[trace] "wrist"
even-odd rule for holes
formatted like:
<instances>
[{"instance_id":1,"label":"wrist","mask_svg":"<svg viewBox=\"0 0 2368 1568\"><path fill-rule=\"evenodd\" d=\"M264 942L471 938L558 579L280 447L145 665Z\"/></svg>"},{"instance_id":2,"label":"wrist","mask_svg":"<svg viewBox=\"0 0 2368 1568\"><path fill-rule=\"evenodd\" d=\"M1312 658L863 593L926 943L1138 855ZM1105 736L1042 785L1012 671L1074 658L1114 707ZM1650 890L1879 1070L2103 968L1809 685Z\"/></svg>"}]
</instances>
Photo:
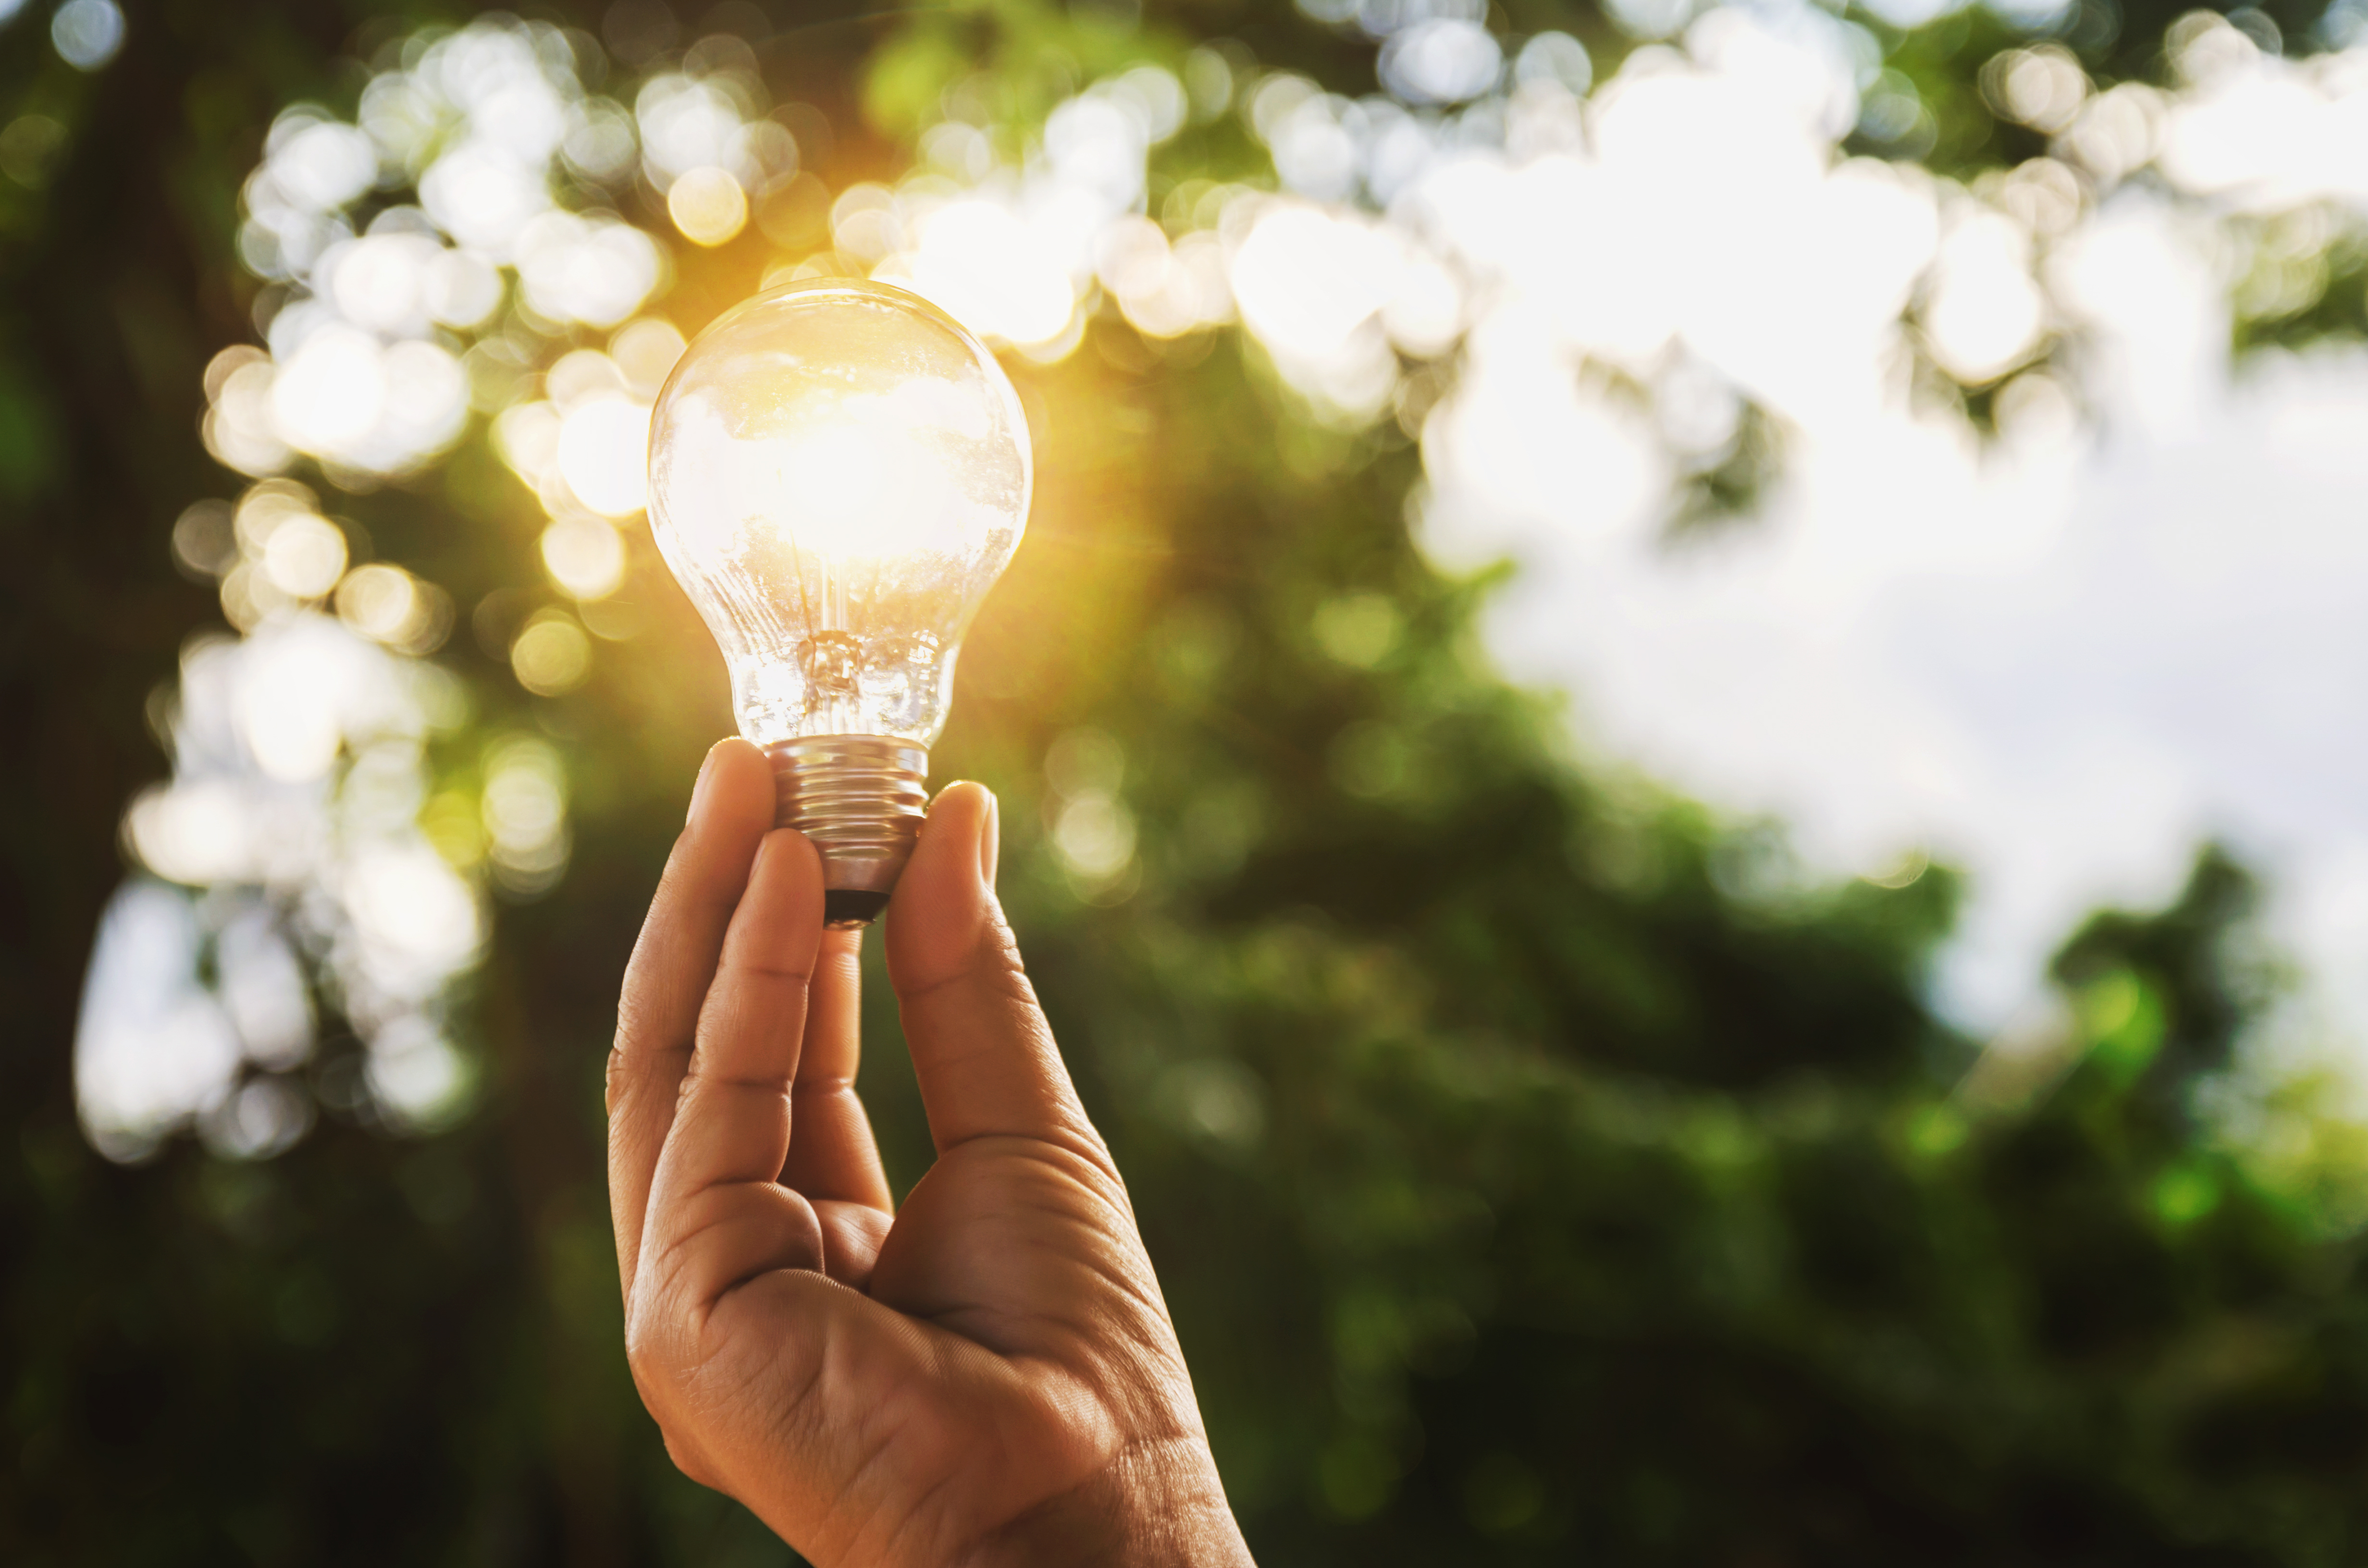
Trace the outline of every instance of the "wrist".
<instances>
[{"instance_id":1,"label":"wrist","mask_svg":"<svg viewBox=\"0 0 2368 1568\"><path fill-rule=\"evenodd\" d=\"M962 1568L1254 1568L1253 1560L1234 1518L1205 1443L1196 1437L1131 1447L1085 1485L1042 1503L983 1540L961 1560Z\"/></svg>"}]
</instances>

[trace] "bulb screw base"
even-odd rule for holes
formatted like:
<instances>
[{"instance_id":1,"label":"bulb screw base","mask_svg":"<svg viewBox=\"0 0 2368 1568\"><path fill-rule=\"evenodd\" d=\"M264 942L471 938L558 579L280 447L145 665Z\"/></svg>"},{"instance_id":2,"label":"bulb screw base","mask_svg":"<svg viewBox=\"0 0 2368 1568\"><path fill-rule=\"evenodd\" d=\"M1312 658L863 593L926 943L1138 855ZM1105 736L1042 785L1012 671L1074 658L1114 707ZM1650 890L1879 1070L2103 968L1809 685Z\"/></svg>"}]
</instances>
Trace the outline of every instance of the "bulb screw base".
<instances>
[{"instance_id":1,"label":"bulb screw base","mask_svg":"<svg viewBox=\"0 0 2368 1568\"><path fill-rule=\"evenodd\" d=\"M841 735L801 738L765 747L777 775L777 826L796 828L820 851L825 877L825 922L835 929L868 926L883 910L915 845L927 808L927 747L888 737Z\"/></svg>"}]
</instances>

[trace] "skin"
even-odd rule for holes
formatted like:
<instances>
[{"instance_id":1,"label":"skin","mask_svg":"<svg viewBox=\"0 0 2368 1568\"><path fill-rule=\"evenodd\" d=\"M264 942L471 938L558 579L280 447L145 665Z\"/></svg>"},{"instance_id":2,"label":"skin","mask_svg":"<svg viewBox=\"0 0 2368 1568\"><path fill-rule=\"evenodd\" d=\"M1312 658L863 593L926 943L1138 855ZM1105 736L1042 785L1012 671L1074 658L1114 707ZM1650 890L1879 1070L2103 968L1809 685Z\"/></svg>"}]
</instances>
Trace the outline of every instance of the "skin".
<instances>
[{"instance_id":1,"label":"skin","mask_svg":"<svg viewBox=\"0 0 2368 1568\"><path fill-rule=\"evenodd\" d=\"M956 783L939 795L887 914L886 956L938 1155L900 1210L894 1208L857 1086L860 932L824 931L820 859L798 832L774 829L773 773L757 747L733 739L711 752L626 976L609 1075L610 1186L632 1374L677 1464L691 1478L737 1498L815 1564L1249 1564L1211 1458L1188 1372L1115 1164L1078 1100L996 900L996 805L982 786Z\"/></svg>"}]
</instances>

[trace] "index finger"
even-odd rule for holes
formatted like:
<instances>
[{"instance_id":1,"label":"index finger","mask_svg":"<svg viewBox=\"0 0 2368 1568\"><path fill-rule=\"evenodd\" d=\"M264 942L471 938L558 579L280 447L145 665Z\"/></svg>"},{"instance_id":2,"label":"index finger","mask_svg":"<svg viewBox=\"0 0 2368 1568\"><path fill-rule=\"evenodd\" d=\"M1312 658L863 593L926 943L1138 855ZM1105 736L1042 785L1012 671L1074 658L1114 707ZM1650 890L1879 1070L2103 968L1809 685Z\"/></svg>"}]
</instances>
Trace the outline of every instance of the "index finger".
<instances>
[{"instance_id":1,"label":"index finger","mask_svg":"<svg viewBox=\"0 0 2368 1568\"><path fill-rule=\"evenodd\" d=\"M810 842L791 828L768 834L728 931L719 964L697 1025L697 1044L680 1084L677 1108L652 1180L643 1247L646 1278L636 1279L635 1300L645 1304L666 1297L702 1312L725 1291L770 1268L822 1267L825 1244L813 1205L777 1181L791 1147L793 1094L823 926L823 878L819 858Z\"/></svg>"},{"instance_id":2,"label":"index finger","mask_svg":"<svg viewBox=\"0 0 2368 1568\"><path fill-rule=\"evenodd\" d=\"M609 1168L612 1214L623 1290L632 1293L651 1184L693 1045L697 1023L722 952L727 928L746 888L758 844L772 824L777 805L771 768L757 747L735 737L712 748L693 794L688 823L670 857L626 972L619 1005L618 1030L608 1065Z\"/></svg>"},{"instance_id":3,"label":"index finger","mask_svg":"<svg viewBox=\"0 0 2368 1568\"><path fill-rule=\"evenodd\" d=\"M815 1201L835 1200L859 1204L886 1214L894 1205L867 1115L856 1087L860 1058L860 930L825 930L810 991L806 1032L792 1086L795 1134L779 1179Z\"/></svg>"}]
</instances>

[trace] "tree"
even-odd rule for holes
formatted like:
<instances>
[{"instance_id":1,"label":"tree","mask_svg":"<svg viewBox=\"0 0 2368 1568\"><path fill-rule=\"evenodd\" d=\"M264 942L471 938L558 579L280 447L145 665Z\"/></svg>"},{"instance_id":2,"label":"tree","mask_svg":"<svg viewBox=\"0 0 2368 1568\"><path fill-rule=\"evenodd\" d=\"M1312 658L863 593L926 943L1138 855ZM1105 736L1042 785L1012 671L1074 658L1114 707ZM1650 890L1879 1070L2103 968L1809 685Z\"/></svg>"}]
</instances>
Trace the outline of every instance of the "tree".
<instances>
[{"instance_id":1,"label":"tree","mask_svg":"<svg viewBox=\"0 0 2368 1568\"><path fill-rule=\"evenodd\" d=\"M1889 887L1803 885L1775 835L1565 759L1545 699L1508 689L1473 651L1472 617L1496 580L1439 572L1400 525L1418 458L1396 421L1346 422L1308 403L1259 345L1230 331L1151 335L1105 302L1066 358L1012 361L1039 428L1042 487L1030 542L973 635L938 777L982 777L1007 801L1006 892L1067 1052L1133 1187L1252 1545L1274 1561L2321 1561L2345 1550L2367 1404L2347 1244L2311 1206L2225 1151L2195 1108L2263 985L2239 960L2245 877L2214 856L2167 912L2100 916L2062 955L2077 1027L2021 1075L1990 1070L1922 1005L1919 969L1952 916L1945 869ZM366 77L340 55L393 62L432 7L339 19L259 5L136 16L112 65L74 72L21 16L6 35L5 100L64 129L0 207L13 310L0 319L0 472L16 551L0 682L23 746L5 919L15 1159L0 1163L14 1466L0 1526L10 1561L780 1560L753 1520L672 1474L626 1382L595 1148L610 994L700 747L730 724L710 644L634 528L614 639L546 573L548 516L473 419L457 448L392 479L294 460L346 540L450 594L460 718L423 734L424 823L464 871L501 863L484 792L522 741L560 760L574 853L555 886L520 859L449 1017L479 1086L457 1122L405 1131L325 968L309 971L321 1038L302 1062L241 1069L319 1108L319 1125L269 1159L173 1142L132 1167L99 1159L75 1128L67 1059L81 955L120 869L118 812L161 764L140 717L221 587L167 574L186 504L241 490L193 438L208 360L287 298L234 265L239 189L278 107L311 99L349 118ZM1349 28L1251 9L1157 8L1145 19L1018 6L917 17L725 16L705 30L743 35L825 195L901 172L951 90L978 96L1014 144L1080 86L1215 39L1347 94L1369 89L1374 50ZM1928 113L1931 166L1971 178L2044 145L1982 96L1983 63L2032 41L1985 12L1902 31L1860 17ZM782 178L736 239L681 244L658 310L687 331L831 235L809 186ZM2064 36L2100 83L2151 74L2172 15L2078 9ZM892 1014L874 1006L867 1088L900 1185L928 1156ZM575 17L574 70L664 68L668 15L632 5ZM1264 154L1236 113L1187 127L1156 155L1155 181L1257 177ZM1606 65L1634 42L1596 13L1520 7L1512 33L1569 28ZM519 637L534 624L569 626L582 667L534 691ZM607 333L545 318L520 376ZM663 231L665 199L628 173L612 192L630 221ZM2342 331L2341 290L2267 321ZM1744 506L1745 450L1696 488Z\"/></svg>"}]
</instances>

